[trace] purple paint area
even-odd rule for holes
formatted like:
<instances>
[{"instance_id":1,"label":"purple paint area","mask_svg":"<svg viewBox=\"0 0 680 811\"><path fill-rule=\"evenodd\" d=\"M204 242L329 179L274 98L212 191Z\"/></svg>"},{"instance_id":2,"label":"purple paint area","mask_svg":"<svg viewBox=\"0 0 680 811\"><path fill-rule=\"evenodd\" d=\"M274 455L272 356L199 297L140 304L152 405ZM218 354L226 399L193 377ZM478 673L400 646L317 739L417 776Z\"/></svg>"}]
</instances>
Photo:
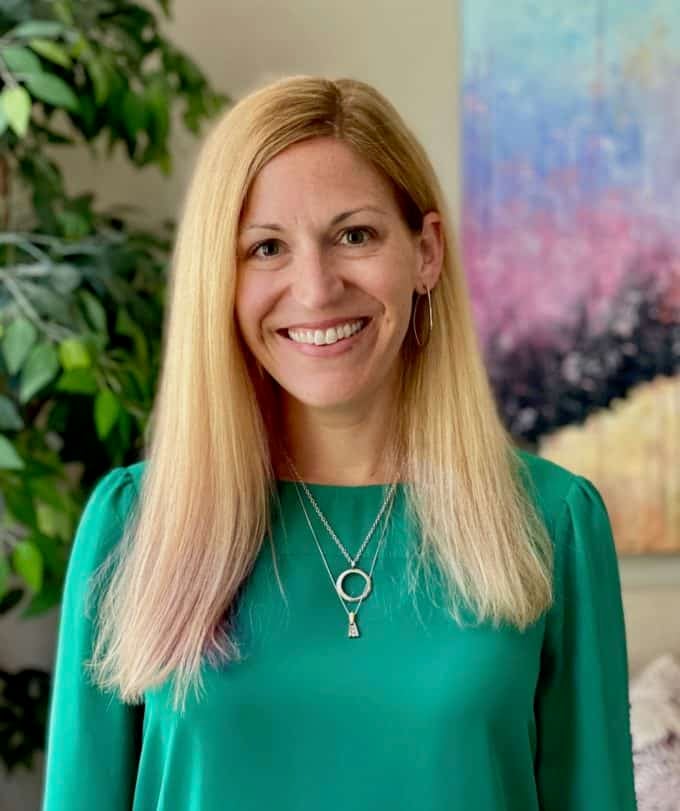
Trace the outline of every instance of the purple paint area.
<instances>
[{"instance_id":1,"label":"purple paint area","mask_svg":"<svg viewBox=\"0 0 680 811\"><path fill-rule=\"evenodd\" d=\"M580 316L580 307L585 309L591 332L596 333L606 328L617 293L634 277L647 287L650 282L657 295L669 308L680 307L680 252L676 236L662 232L655 219L629 214L619 199L601 199L597 208L575 207L561 223L551 213L529 208L520 200L507 206L491 227L484 229L469 211L465 211L463 223L463 255L477 321L482 339L486 343L491 335L502 335L501 345L509 348L526 341L539 345L562 343L568 334L563 328L574 324Z\"/></svg>"}]
</instances>

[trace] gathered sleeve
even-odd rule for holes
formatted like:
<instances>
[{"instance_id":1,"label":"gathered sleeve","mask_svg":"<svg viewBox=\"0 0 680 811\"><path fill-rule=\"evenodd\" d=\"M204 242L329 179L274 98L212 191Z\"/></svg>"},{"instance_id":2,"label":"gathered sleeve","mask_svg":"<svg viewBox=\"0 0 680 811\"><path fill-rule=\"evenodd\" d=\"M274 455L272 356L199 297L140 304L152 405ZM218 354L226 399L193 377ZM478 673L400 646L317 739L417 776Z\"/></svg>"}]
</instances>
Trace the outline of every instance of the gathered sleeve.
<instances>
[{"instance_id":1,"label":"gathered sleeve","mask_svg":"<svg viewBox=\"0 0 680 811\"><path fill-rule=\"evenodd\" d=\"M555 525L555 602L548 615L535 700L537 741L535 769L539 806L542 811L636 811L629 700L627 647L617 555L607 509L597 488L585 477L576 475L562 504Z\"/></svg>"},{"instance_id":2,"label":"gathered sleeve","mask_svg":"<svg viewBox=\"0 0 680 811\"><path fill-rule=\"evenodd\" d=\"M82 662L89 659L92 652L94 614L91 600L86 603L90 577L121 537L124 522L136 489L131 473L123 466L111 470L100 479L91 493L79 520L68 563L63 591L55 661L50 691L47 732L42 811L129 811L132 805L143 710L142 706L122 703L112 694L102 692L91 683Z\"/></svg>"}]
</instances>

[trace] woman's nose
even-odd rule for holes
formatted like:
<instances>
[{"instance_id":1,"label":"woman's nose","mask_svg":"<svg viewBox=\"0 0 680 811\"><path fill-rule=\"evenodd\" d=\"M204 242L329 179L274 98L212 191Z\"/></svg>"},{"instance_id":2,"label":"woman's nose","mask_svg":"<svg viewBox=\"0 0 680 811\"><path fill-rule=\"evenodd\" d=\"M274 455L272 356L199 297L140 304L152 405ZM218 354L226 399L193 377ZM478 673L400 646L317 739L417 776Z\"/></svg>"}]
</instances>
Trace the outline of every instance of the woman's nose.
<instances>
[{"instance_id":1,"label":"woman's nose","mask_svg":"<svg viewBox=\"0 0 680 811\"><path fill-rule=\"evenodd\" d=\"M342 296L344 289L344 284L337 268L319 248L312 248L297 256L294 263L293 296L310 311L322 309L334 303Z\"/></svg>"}]
</instances>

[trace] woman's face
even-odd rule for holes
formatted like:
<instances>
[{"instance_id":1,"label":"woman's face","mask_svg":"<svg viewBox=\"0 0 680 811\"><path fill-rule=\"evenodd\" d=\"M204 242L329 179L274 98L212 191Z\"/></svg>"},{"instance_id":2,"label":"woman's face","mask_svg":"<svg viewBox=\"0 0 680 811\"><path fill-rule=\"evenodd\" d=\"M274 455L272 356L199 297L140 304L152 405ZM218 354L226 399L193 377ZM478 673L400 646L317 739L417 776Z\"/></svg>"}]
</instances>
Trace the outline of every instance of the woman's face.
<instances>
[{"instance_id":1,"label":"woman's face","mask_svg":"<svg viewBox=\"0 0 680 811\"><path fill-rule=\"evenodd\" d=\"M343 410L366 402L395 384L402 342L409 327L413 291L434 287L441 267L439 216L433 211L426 216L422 235L413 235L403 221L390 185L377 171L342 142L332 138L314 138L289 146L264 166L252 184L239 221L236 318L248 349L288 395L310 407Z\"/></svg>"}]
</instances>

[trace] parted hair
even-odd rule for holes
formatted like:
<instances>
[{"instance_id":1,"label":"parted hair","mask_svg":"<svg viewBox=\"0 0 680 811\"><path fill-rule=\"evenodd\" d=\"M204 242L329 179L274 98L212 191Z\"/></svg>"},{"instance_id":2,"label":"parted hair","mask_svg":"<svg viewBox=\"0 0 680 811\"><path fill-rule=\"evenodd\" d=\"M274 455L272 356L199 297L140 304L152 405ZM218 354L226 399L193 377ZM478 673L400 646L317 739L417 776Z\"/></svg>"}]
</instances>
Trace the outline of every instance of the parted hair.
<instances>
[{"instance_id":1,"label":"parted hair","mask_svg":"<svg viewBox=\"0 0 680 811\"><path fill-rule=\"evenodd\" d=\"M387 456L392 474L403 482L406 510L420 543L407 567L409 590L415 590L419 571L443 577L451 618L464 625L463 607L479 622L508 623L523 631L553 604L553 544L526 485L521 458L499 415L478 342L452 220L438 179L423 147L391 103L372 86L356 79L293 75L257 87L218 117L201 144L180 213L168 277L159 382L145 439L143 480L119 541L91 579L92 595L97 597L96 631L88 667L95 683L129 703L140 703L145 692L173 676L175 710L183 711L189 689L202 690L201 664L224 665L240 659L241 649L230 618L241 588L272 528L272 498L277 493L273 459L277 439L274 380L259 373L239 331L235 316L238 226L247 193L260 168L287 147L309 137L339 138L372 164L389 181L407 226L417 233L425 213L436 210L442 218L444 253L441 275L431 294L434 327L424 347L418 346L410 329L402 346L398 404L393 413ZM416 324L419 337L428 334L427 306L420 305Z\"/></svg>"}]
</instances>

